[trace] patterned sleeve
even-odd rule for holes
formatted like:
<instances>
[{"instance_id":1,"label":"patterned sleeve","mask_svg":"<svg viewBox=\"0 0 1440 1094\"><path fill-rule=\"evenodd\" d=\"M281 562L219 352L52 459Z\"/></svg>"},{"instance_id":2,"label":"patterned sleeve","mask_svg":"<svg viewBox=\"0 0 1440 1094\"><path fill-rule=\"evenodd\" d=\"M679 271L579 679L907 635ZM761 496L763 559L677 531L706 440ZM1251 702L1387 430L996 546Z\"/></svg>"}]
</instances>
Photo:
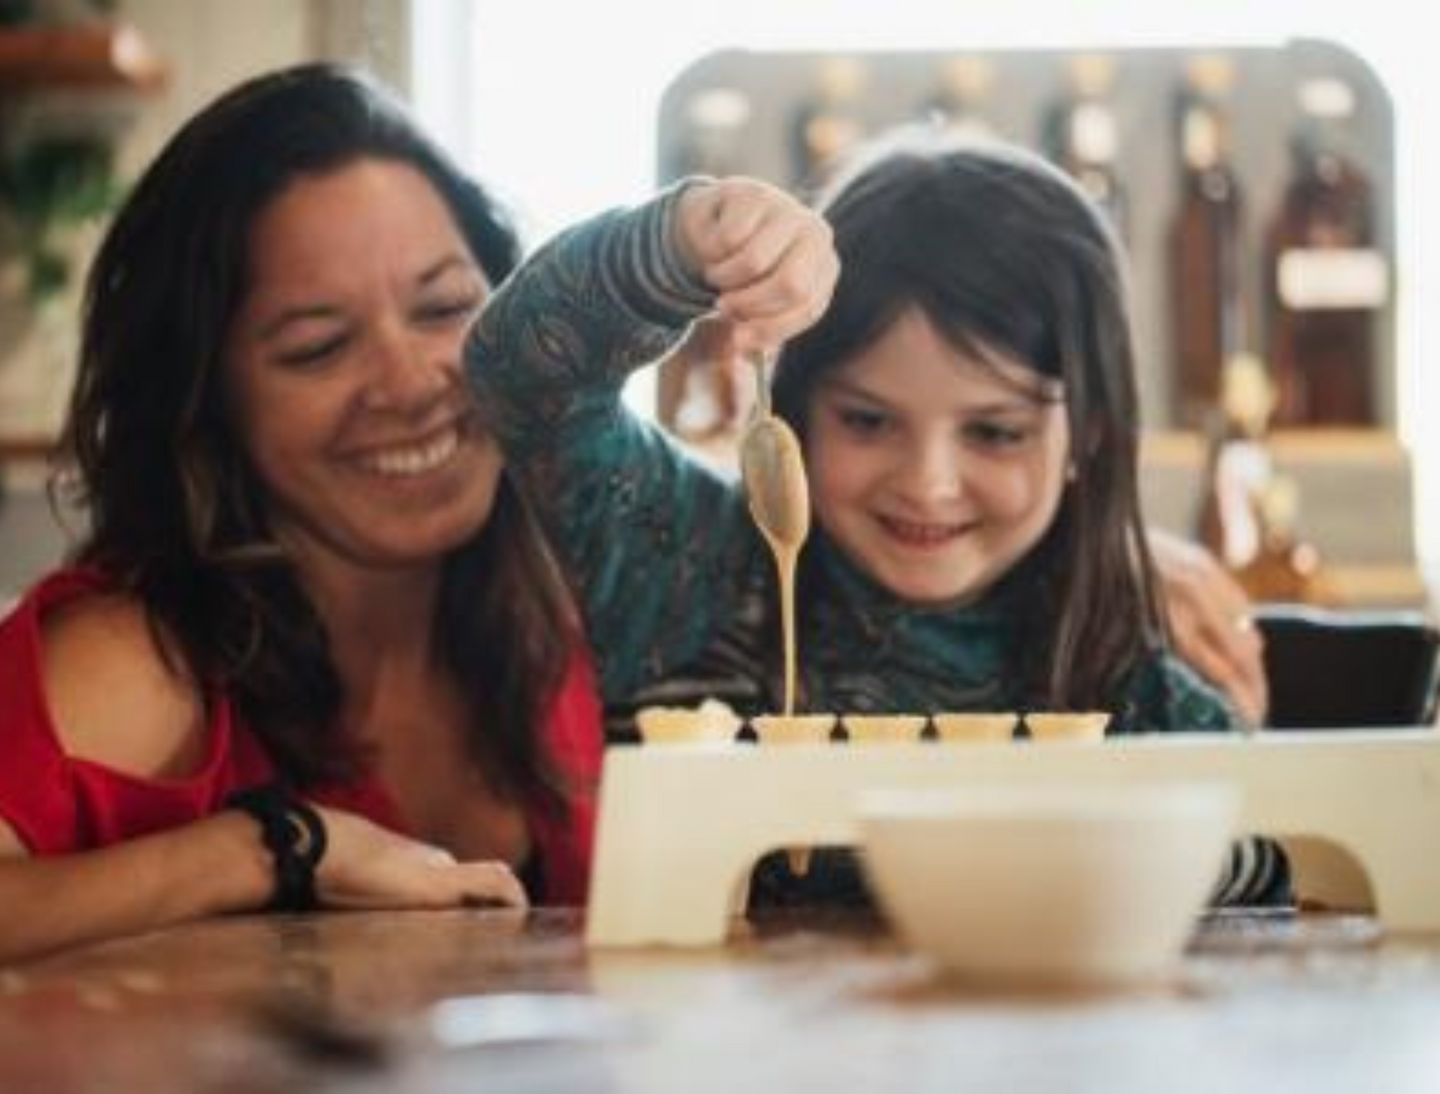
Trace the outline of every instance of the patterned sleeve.
<instances>
[{"instance_id":1,"label":"patterned sleeve","mask_svg":"<svg viewBox=\"0 0 1440 1094\"><path fill-rule=\"evenodd\" d=\"M1187 665L1168 653L1158 652L1148 658L1132 673L1116 711L1119 733L1232 731L1251 728L1225 696L1203 680Z\"/></svg>"},{"instance_id":2,"label":"patterned sleeve","mask_svg":"<svg viewBox=\"0 0 1440 1094\"><path fill-rule=\"evenodd\" d=\"M628 373L660 357L713 301L713 293L684 270L669 239L679 188L638 209L608 213L563 233L532 257L491 298L467 350L467 368L504 450L510 471L535 507L579 597L607 702L618 701L692 658L725 621L724 606L738 604L738 592L760 546L733 483L687 455L656 426L630 413L620 397Z\"/></svg>"}]
</instances>

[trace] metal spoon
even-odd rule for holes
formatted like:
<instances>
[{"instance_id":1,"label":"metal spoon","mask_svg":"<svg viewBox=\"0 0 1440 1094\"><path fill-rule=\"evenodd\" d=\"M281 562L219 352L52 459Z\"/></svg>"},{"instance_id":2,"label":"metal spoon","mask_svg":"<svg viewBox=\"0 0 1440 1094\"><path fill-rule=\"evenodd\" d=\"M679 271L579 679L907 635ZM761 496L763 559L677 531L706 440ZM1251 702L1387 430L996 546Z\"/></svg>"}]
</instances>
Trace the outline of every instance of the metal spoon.
<instances>
[{"instance_id":1,"label":"metal spoon","mask_svg":"<svg viewBox=\"0 0 1440 1094\"><path fill-rule=\"evenodd\" d=\"M758 389L755 414L747 427L740 444L740 464L751 515L774 554L778 572L785 659L784 715L793 715L797 666L797 643L795 619L795 577L799 554L810 528L810 504L807 478L800 442L787 422L772 413L764 353L752 355ZM808 848L792 848L787 851L792 871L799 877L807 874L811 855Z\"/></svg>"},{"instance_id":2,"label":"metal spoon","mask_svg":"<svg viewBox=\"0 0 1440 1094\"><path fill-rule=\"evenodd\" d=\"M752 517L774 551L798 552L809 533L810 508L807 478L800 444L790 425L771 411L765 356L757 352L751 359L756 371L758 394L755 414L743 434L740 445L740 467Z\"/></svg>"},{"instance_id":3,"label":"metal spoon","mask_svg":"<svg viewBox=\"0 0 1440 1094\"><path fill-rule=\"evenodd\" d=\"M756 411L740 442L740 464L750 510L755 522L774 554L778 572L785 654L784 714L793 714L796 670L796 643L794 583L799 553L810 530L810 507L807 478L800 444L789 424L771 412L764 354L753 355L758 389Z\"/></svg>"}]
</instances>

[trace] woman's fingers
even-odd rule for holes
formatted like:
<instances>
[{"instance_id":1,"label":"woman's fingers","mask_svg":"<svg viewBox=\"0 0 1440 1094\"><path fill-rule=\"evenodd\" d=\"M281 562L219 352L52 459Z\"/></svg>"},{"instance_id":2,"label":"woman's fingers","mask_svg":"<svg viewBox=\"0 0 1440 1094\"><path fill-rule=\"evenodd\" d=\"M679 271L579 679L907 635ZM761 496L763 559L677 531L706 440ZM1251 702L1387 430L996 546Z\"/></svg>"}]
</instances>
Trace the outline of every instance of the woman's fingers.
<instances>
[{"instance_id":1,"label":"woman's fingers","mask_svg":"<svg viewBox=\"0 0 1440 1094\"><path fill-rule=\"evenodd\" d=\"M1192 574L1192 581L1183 583L1174 600L1172 625L1180 653L1229 694L1247 718L1257 723L1263 718L1267 697L1263 658L1263 640L1253 621L1250 602L1227 575L1216 565L1214 574L1207 571Z\"/></svg>"},{"instance_id":2,"label":"woman's fingers","mask_svg":"<svg viewBox=\"0 0 1440 1094\"><path fill-rule=\"evenodd\" d=\"M1225 693L1246 720L1258 726L1263 720L1269 699L1263 669L1263 643L1248 616L1195 618L1176 608L1172 599L1171 626L1179 656L1204 677Z\"/></svg>"},{"instance_id":3,"label":"woman's fingers","mask_svg":"<svg viewBox=\"0 0 1440 1094\"><path fill-rule=\"evenodd\" d=\"M1263 640L1253 622L1250 599L1210 553L1193 543L1152 529L1148 536L1163 587L1164 601L1178 654L1207 679L1227 693L1244 717L1258 725L1263 719L1268 701L1263 656Z\"/></svg>"},{"instance_id":4,"label":"woman's fingers","mask_svg":"<svg viewBox=\"0 0 1440 1094\"><path fill-rule=\"evenodd\" d=\"M476 905L489 905L496 904L523 910L529 907L529 900L521 883L508 865L497 861L459 863L453 869L452 883L456 886L455 904Z\"/></svg>"},{"instance_id":5,"label":"woman's fingers","mask_svg":"<svg viewBox=\"0 0 1440 1094\"><path fill-rule=\"evenodd\" d=\"M509 866L499 860L459 862L446 849L395 833L353 813L328 808L321 810L330 836L330 849L320 863L317 880L323 904L338 908L432 908L453 907L468 903L499 904L524 909L528 903L523 887Z\"/></svg>"}]
</instances>

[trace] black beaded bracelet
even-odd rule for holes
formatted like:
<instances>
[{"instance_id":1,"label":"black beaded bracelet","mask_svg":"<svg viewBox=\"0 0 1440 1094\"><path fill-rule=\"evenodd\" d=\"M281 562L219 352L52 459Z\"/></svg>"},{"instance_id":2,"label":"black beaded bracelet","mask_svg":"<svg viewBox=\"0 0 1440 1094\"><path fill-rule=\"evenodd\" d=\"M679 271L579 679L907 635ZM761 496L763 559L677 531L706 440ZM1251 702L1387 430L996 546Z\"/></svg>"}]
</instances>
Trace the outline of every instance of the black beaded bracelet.
<instances>
[{"instance_id":1,"label":"black beaded bracelet","mask_svg":"<svg viewBox=\"0 0 1440 1094\"><path fill-rule=\"evenodd\" d=\"M327 848L327 836L324 824L318 812L307 803L288 794L277 784L264 784L233 793L226 799L226 806L239 809L254 818L261 827L263 841L274 861L275 892L267 908L279 911L311 911L318 906L315 889L315 871Z\"/></svg>"}]
</instances>

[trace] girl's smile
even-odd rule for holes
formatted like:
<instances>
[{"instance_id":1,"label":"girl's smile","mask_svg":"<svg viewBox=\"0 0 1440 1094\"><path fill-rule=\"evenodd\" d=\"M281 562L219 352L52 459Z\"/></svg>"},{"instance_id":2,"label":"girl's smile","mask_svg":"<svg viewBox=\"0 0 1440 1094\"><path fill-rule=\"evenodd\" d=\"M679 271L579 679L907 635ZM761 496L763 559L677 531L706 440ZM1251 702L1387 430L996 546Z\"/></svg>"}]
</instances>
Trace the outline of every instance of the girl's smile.
<instances>
[{"instance_id":1,"label":"girl's smile","mask_svg":"<svg viewBox=\"0 0 1440 1094\"><path fill-rule=\"evenodd\" d=\"M948 343L918 309L910 309L868 347L834 372L816 391L807 424L807 457L816 519L852 560L901 599L930 604L967 602L983 594L1038 543L1052 523L1063 496L1070 442L1060 385L1019 362L996 356L977 357Z\"/></svg>"}]
</instances>

